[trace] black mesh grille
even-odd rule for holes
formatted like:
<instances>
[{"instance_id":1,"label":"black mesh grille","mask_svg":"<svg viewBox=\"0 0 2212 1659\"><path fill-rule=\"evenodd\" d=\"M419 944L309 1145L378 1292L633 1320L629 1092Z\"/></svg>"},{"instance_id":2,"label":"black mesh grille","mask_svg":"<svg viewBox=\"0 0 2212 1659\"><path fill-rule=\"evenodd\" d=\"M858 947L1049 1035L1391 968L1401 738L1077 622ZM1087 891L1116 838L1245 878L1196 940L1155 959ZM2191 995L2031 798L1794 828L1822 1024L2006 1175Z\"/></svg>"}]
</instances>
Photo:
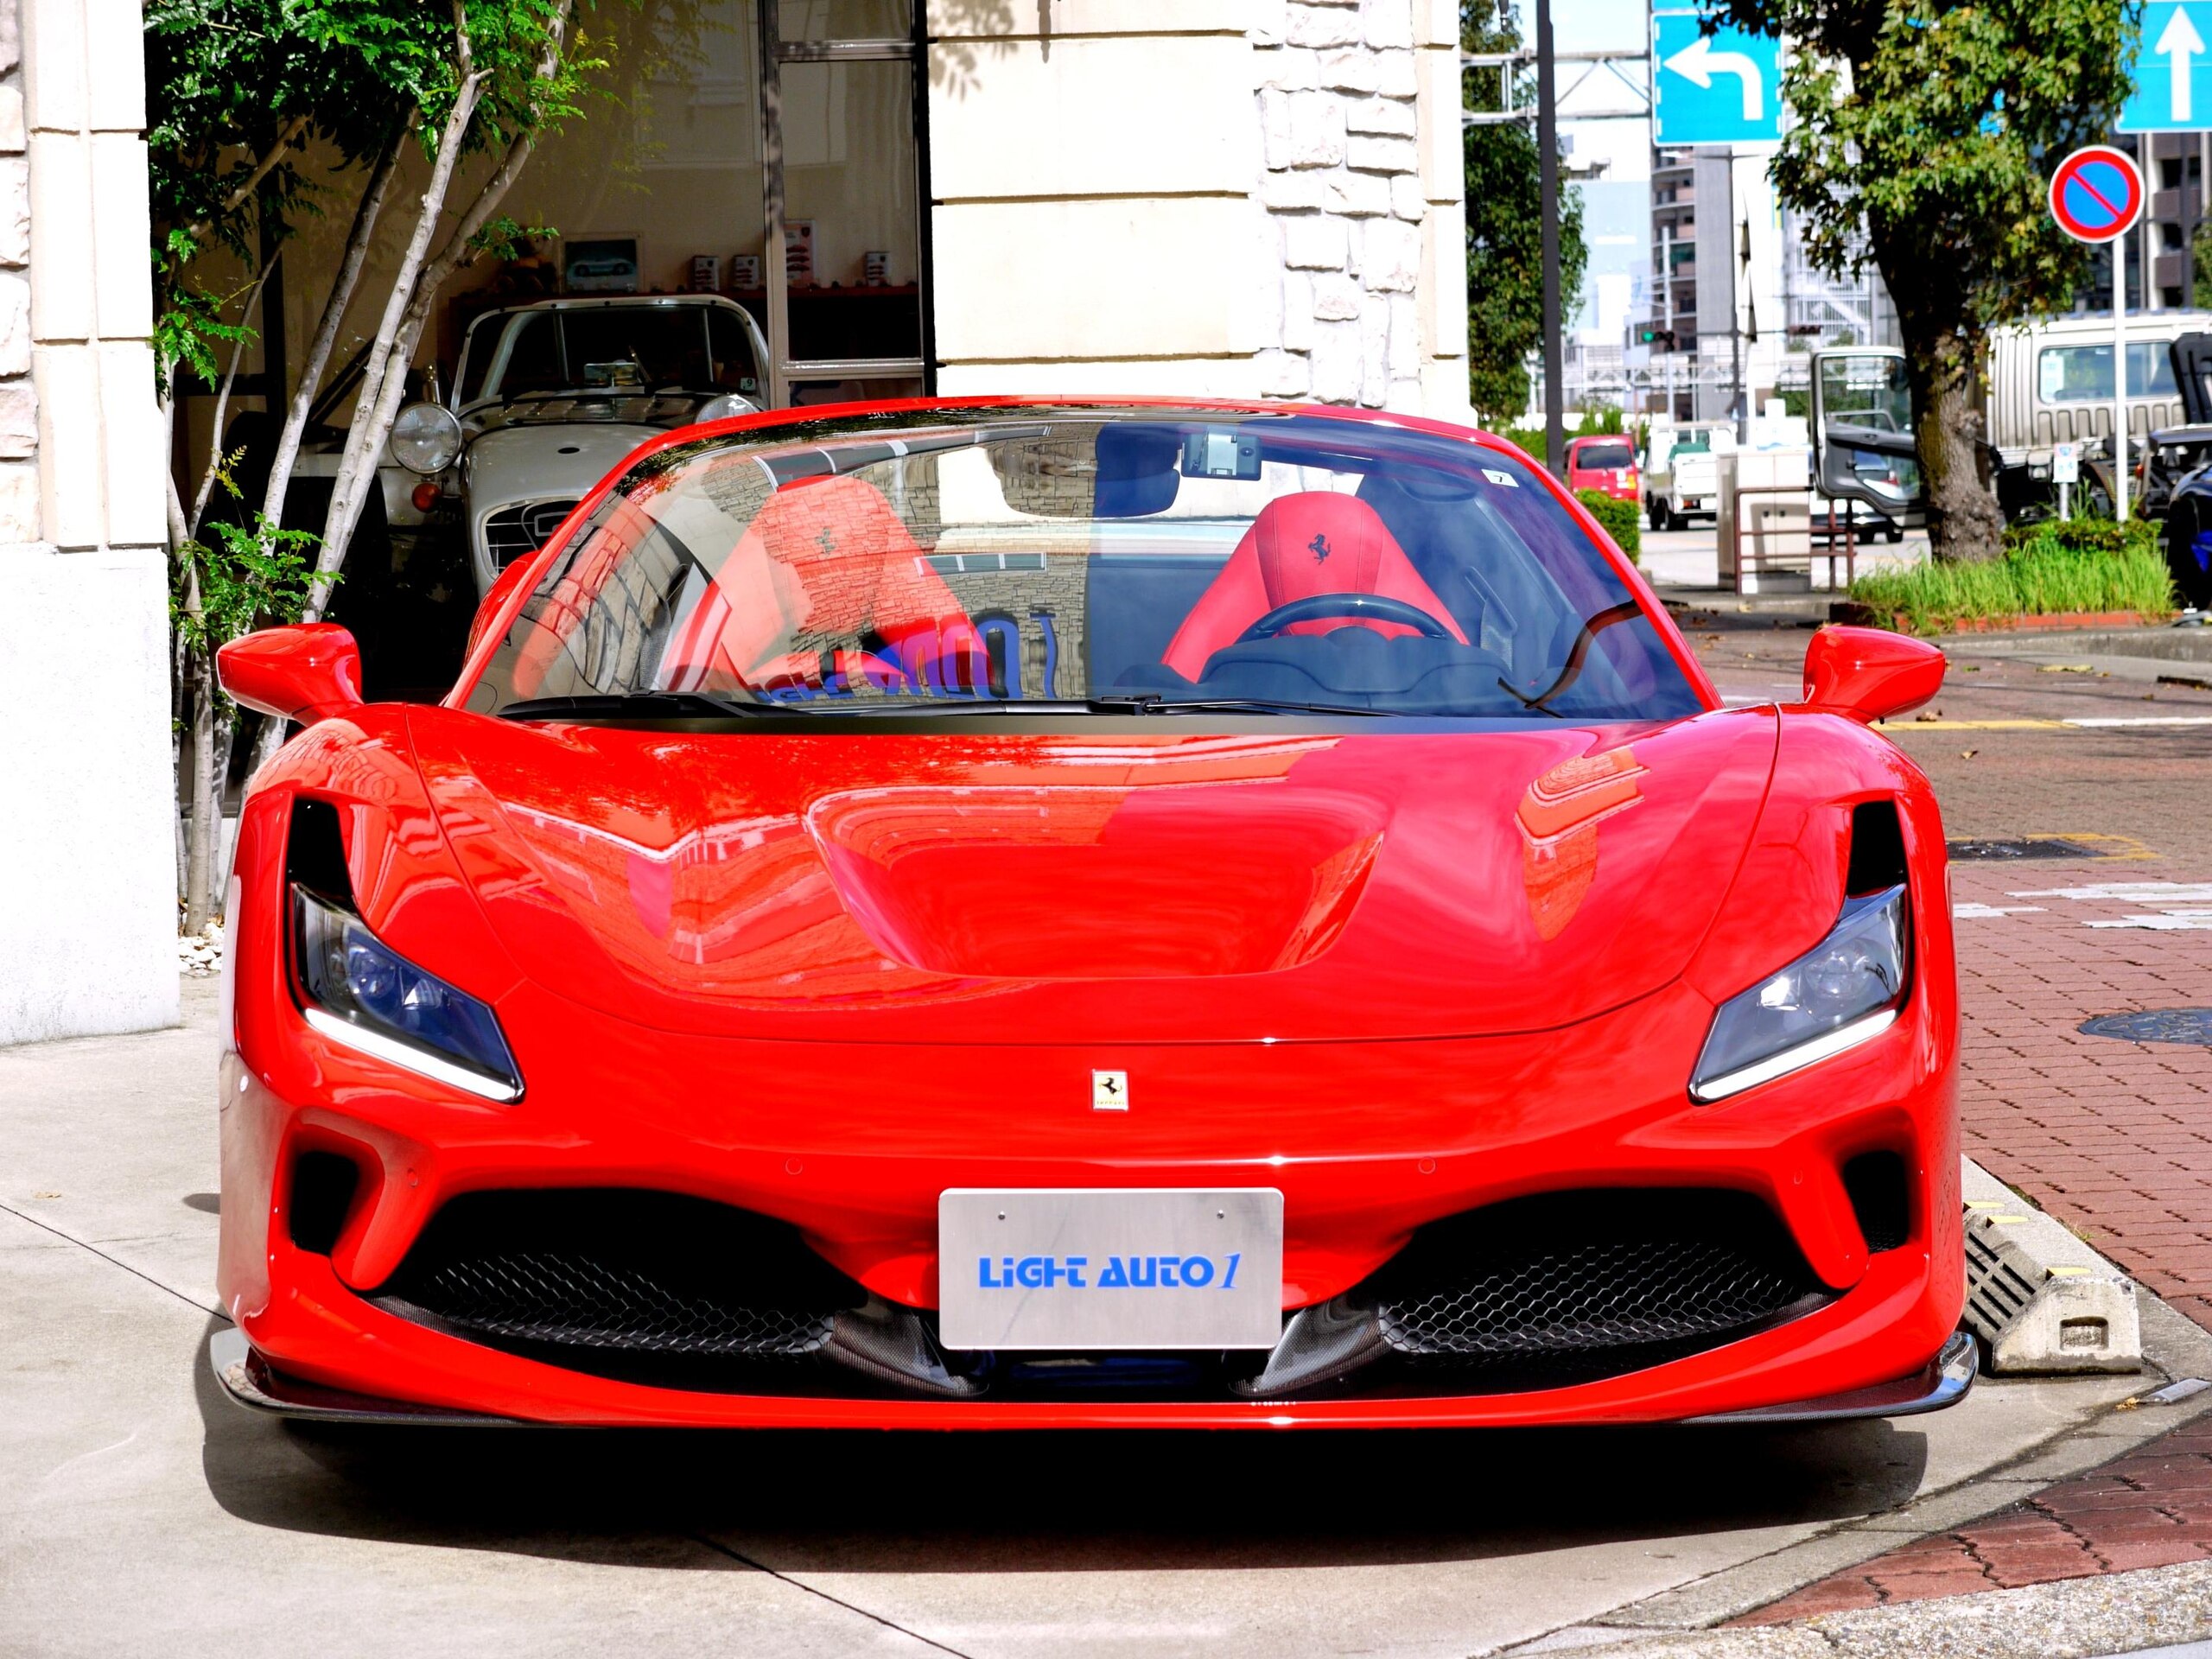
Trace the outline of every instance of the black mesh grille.
<instances>
[{"instance_id":1,"label":"black mesh grille","mask_svg":"<svg viewBox=\"0 0 2212 1659\"><path fill-rule=\"evenodd\" d=\"M484 524L485 542L493 567L499 569L538 550L577 504L573 500L556 499L505 507L488 516Z\"/></svg>"},{"instance_id":2,"label":"black mesh grille","mask_svg":"<svg viewBox=\"0 0 2212 1659\"><path fill-rule=\"evenodd\" d=\"M427 1276L414 1300L447 1322L488 1336L523 1341L663 1353L785 1356L817 1351L826 1340L834 1311L733 1306L711 1294L686 1295L668 1287L646 1270L611 1267L586 1253L493 1252L447 1264Z\"/></svg>"},{"instance_id":3,"label":"black mesh grille","mask_svg":"<svg viewBox=\"0 0 2212 1659\"><path fill-rule=\"evenodd\" d=\"M625 1358L786 1360L818 1352L838 1312L863 1305L867 1293L812 1253L787 1224L683 1195L611 1190L474 1193L454 1199L437 1213L397 1273L372 1298L393 1311L491 1345L549 1358L575 1369L627 1375Z\"/></svg>"},{"instance_id":4,"label":"black mesh grille","mask_svg":"<svg viewBox=\"0 0 2212 1659\"><path fill-rule=\"evenodd\" d=\"M1585 1192L1513 1201L1433 1224L1373 1281L1384 1339L1395 1351L1418 1362L1485 1364L1554 1361L1584 1376L1625 1371L1731 1339L1814 1306L1821 1290L1783 1227L1762 1202L1747 1195L1721 1192Z\"/></svg>"}]
</instances>

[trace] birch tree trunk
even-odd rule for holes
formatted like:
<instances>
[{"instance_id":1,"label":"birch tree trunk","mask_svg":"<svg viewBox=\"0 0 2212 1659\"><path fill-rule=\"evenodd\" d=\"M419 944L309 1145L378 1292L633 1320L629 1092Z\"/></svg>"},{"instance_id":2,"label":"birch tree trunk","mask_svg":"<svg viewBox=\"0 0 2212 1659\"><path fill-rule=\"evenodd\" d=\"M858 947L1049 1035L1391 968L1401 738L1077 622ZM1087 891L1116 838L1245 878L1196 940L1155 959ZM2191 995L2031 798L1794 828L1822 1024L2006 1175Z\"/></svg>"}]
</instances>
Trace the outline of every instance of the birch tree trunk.
<instances>
[{"instance_id":1,"label":"birch tree trunk","mask_svg":"<svg viewBox=\"0 0 2212 1659\"><path fill-rule=\"evenodd\" d=\"M239 318L240 334L234 341L226 370L219 385L213 416L209 454L186 525L189 538L196 539L224 461L223 436L224 423L248 337L246 331L268 281L282 255L281 250L264 263L248 294Z\"/></svg>"},{"instance_id":2,"label":"birch tree trunk","mask_svg":"<svg viewBox=\"0 0 2212 1659\"><path fill-rule=\"evenodd\" d=\"M481 96L481 79L475 69L465 20L456 0L454 16L460 79L453 106L442 130L431 175L420 200L417 217L370 350L325 524L322 544L304 612L305 620L318 620L327 604L332 579L340 566L366 488L378 486L377 467L389 426L364 416L383 404L384 383L393 368L392 348L414 297L469 125Z\"/></svg>"},{"instance_id":3,"label":"birch tree trunk","mask_svg":"<svg viewBox=\"0 0 2212 1659\"><path fill-rule=\"evenodd\" d=\"M176 897L181 901L188 879L190 843L184 820L187 753L184 737L191 702L188 659L182 629L172 626L169 644L170 684L172 705L172 822L174 829ZM181 550L190 537L173 468L164 467L165 501L172 582L178 579L178 562L186 556ZM174 395L164 392L160 402L165 435L164 455L173 451L175 423Z\"/></svg>"},{"instance_id":4,"label":"birch tree trunk","mask_svg":"<svg viewBox=\"0 0 2212 1659\"><path fill-rule=\"evenodd\" d=\"M191 664L188 679L193 693L190 751L191 804L188 844L184 931L196 935L205 927L212 913L211 887L220 823L219 785L214 762L216 688L212 658L202 633L199 642L189 647ZM202 613L197 569L187 554L182 606L188 616L198 620Z\"/></svg>"},{"instance_id":5,"label":"birch tree trunk","mask_svg":"<svg viewBox=\"0 0 2212 1659\"><path fill-rule=\"evenodd\" d=\"M308 421L364 266L375 227L391 189L404 145L415 129L416 115L411 111L377 162L367 181L351 229L338 271L308 353L273 455L262 509L266 527L272 531L281 524L289 487ZM265 555L273 545L264 538L261 550Z\"/></svg>"},{"instance_id":6,"label":"birch tree trunk","mask_svg":"<svg viewBox=\"0 0 2212 1659\"><path fill-rule=\"evenodd\" d=\"M326 525L315 583L309 592L308 620L319 617L327 601L330 575L339 569L365 502L366 489L376 482L375 467L404 395L406 372L442 285L475 257L474 242L534 150L535 130L515 137L501 162L435 257L420 257L450 188L454 158L464 130L449 119L441 140L438 160L410 247L365 366L362 385ZM556 71L574 2L568 0L548 26L546 46L535 72L537 80L550 79ZM463 67L467 68L467 41L456 13ZM474 106L474 74L463 83Z\"/></svg>"}]
</instances>

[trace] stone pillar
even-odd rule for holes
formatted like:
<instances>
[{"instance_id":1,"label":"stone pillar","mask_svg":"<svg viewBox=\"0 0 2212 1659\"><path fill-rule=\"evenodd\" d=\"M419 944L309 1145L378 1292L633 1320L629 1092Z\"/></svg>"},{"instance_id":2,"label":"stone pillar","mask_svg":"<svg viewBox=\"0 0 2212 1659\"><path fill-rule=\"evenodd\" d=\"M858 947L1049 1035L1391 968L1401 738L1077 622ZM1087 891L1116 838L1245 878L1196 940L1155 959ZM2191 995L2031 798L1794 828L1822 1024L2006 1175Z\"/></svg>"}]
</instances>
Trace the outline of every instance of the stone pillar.
<instances>
[{"instance_id":1,"label":"stone pillar","mask_svg":"<svg viewBox=\"0 0 2212 1659\"><path fill-rule=\"evenodd\" d=\"M0 776L7 784L0 821L0 1043L143 1028L177 1020L173 791L169 748L163 437L154 389L140 0L0 0Z\"/></svg>"},{"instance_id":2,"label":"stone pillar","mask_svg":"<svg viewBox=\"0 0 2212 1659\"><path fill-rule=\"evenodd\" d=\"M1262 388L1271 395L1466 418L1465 300L1456 9L1440 0L1273 0L1253 29L1264 162L1256 192L1269 218L1280 296L1280 329L1259 354Z\"/></svg>"},{"instance_id":3,"label":"stone pillar","mask_svg":"<svg viewBox=\"0 0 2212 1659\"><path fill-rule=\"evenodd\" d=\"M931 0L928 79L932 275L939 390L947 396L985 391L1255 396L1254 351L1261 338L1261 219L1250 196L1256 161L1249 0L1034 0L1011 6Z\"/></svg>"},{"instance_id":4,"label":"stone pillar","mask_svg":"<svg viewBox=\"0 0 2212 1659\"><path fill-rule=\"evenodd\" d=\"M1466 407L1465 271L1456 7L1450 0L1038 0L1005 7L931 0L929 64L933 293L940 391L1091 392L1293 398L1471 418Z\"/></svg>"}]
</instances>

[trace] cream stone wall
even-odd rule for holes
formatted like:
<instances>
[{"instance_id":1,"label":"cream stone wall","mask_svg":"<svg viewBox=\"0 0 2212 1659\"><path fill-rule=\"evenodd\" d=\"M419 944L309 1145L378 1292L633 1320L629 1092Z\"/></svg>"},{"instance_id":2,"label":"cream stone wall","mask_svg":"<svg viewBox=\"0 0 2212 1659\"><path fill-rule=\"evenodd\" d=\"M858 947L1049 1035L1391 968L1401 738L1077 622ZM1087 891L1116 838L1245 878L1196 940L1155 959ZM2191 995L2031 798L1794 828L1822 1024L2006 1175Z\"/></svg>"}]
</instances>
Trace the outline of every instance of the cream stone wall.
<instances>
[{"instance_id":1,"label":"cream stone wall","mask_svg":"<svg viewBox=\"0 0 2212 1659\"><path fill-rule=\"evenodd\" d=\"M1036 6L932 0L929 9L930 155L938 385L942 391L1090 391L1297 398L1466 418L1465 302L1456 6L1448 0L1046 0Z\"/></svg>"},{"instance_id":2,"label":"cream stone wall","mask_svg":"<svg viewBox=\"0 0 2212 1659\"><path fill-rule=\"evenodd\" d=\"M174 1024L178 1012L168 695L162 431L155 397L139 0L0 0L0 776L9 783L0 818L0 1044Z\"/></svg>"}]
</instances>

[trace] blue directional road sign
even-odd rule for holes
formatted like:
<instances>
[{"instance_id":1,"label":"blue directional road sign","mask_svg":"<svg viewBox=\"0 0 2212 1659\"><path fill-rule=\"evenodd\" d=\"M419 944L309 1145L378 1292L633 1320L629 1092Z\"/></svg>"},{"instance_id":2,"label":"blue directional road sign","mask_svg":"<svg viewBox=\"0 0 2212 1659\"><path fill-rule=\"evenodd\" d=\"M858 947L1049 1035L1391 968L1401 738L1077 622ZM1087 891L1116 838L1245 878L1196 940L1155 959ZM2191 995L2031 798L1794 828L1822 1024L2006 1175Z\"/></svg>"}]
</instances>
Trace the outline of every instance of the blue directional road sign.
<instances>
[{"instance_id":1,"label":"blue directional road sign","mask_svg":"<svg viewBox=\"0 0 2212 1659\"><path fill-rule=\"evenodd\" d=\"M1774 142L1780 137L1779 49L1776 39L1726 28L1707 35L1698 12L1662 12L1654 16L1653 102L1656 143L1662 146ZM2211 10L2212 0L2197 0Z\"/></svg>"},{"instance_id":2,"label":"blue directional road sign","mask_svg":"<svg viewBox=\"0 0 2212 1659\"><path fill-rule=\"evenodd\" d=\"M2118 128L2126 132L2192 131L2212 127L2212 0L2152 0L2144 6L2139 46L2133 67L2134 91L2122 108Z\"/></svg>"}]
</instances>

